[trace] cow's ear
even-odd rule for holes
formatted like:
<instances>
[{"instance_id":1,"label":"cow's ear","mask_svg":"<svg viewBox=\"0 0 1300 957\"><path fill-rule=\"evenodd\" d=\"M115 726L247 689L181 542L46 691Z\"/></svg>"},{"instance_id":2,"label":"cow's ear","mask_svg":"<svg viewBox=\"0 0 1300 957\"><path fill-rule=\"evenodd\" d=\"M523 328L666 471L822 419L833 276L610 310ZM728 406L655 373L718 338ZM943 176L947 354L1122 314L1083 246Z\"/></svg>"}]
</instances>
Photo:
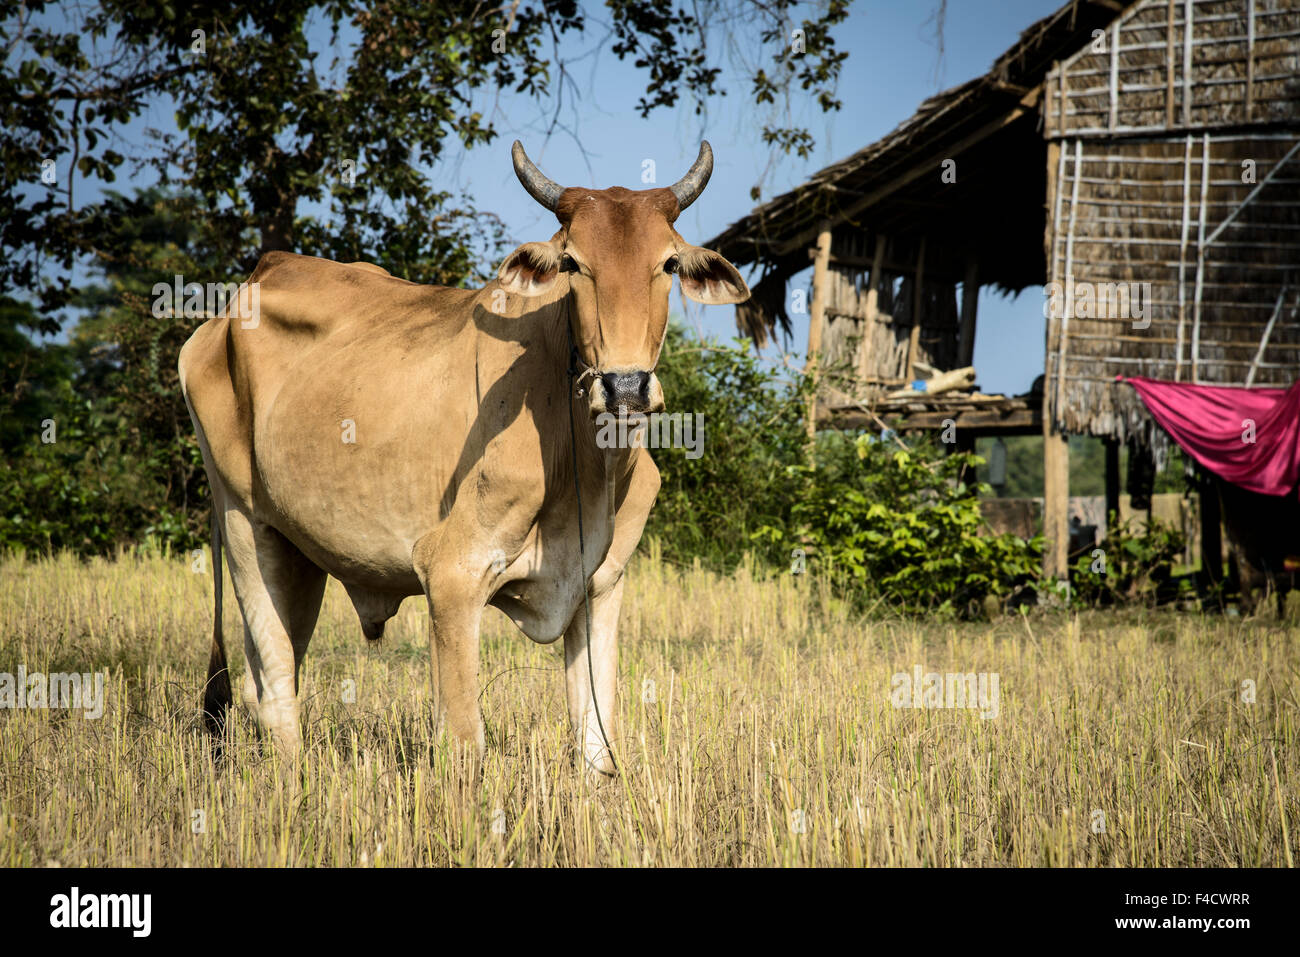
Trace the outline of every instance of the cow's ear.
<instances>
[{"instance_id":1,"label":"cow's ear","mask_svg":"<svg viewBox=\"0 0 1300 957\"><path fill-rule=\"evenodd\" d=\"M509 292L525 296L536 296L544 294L551 289L560 273L561 256L553 244L545 242L530 242L520 246L506 257L497 273L502 287Z\"/></svg>"},{"instance_id":2,"label":"cow's ear","mask_svg":"<svg viewBox=\"0 0 1300 957\"><path fill-rule=\"evenodd\" d=\"M679 274L683 292L690 298L703 304L727 304L744 302L750 297L750 291L736 268L720 254L700 247L688 246L678 252Z\"/></svg>"}]
</instances>

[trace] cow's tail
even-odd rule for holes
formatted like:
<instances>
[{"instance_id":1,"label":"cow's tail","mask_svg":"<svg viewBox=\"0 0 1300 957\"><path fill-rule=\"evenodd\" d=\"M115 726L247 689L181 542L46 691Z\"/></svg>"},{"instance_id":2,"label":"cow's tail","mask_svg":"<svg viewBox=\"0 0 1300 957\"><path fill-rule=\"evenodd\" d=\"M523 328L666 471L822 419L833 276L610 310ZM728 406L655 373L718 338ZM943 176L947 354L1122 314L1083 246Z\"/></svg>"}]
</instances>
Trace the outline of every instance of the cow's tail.
<instances>
[{"instance_id":1,"label":"cow's tail","mask_svg":"<svg viewBox=\"0 0 1300 957\"><path fill-rule=\"evenodd\" d=\"M203 720L208 733L218 737L223 733L232 696L222 629L223 574L221 525L215 502L212 514L212 551L214 571L214 621L209 666L203 701Z\"/></svg>"}]
</instances>

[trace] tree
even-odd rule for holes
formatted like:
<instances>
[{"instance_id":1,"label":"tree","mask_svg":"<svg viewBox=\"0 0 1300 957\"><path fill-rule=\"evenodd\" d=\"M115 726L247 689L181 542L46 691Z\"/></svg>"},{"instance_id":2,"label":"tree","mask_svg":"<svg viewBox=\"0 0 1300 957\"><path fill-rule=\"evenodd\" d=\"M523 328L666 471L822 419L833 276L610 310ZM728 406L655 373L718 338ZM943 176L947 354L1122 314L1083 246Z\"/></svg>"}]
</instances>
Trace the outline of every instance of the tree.
<instances>
[{"instance_id":1,"label":"tree","mask_svg":"<svg viewBox=\"0 0 1300 957\"><path fill-rule=\"evenodd\" d=\"M464 1L380 0L366 8L339 0L196 0L183 8L167 0L109 0L65 9L62 24L47 2L8 3L0 8L0 36L9 54L0 75L0 180L4 186L0 240L0 282L39 298L47 332L57 327L56 312L75 298L74 266L97 251L104 204L77 205L75 185L79 175L111 183L123 167L155 169L163 184L197 196L200 227L231 268L246 273L266 250L287 249L341 259L381 259L390 271L415 281L457 284L473 277L483 246L494 252L503 237L500 224L465 199L432 189L418 166L437 163L451 144L470 146L491 141L498 131L475 105L476 90L512 90L540 100L561 95L566 68L559 41L590 26L574 0L492 6ZM721 94L722 44L710 42L710 31L747 29L772 50L768 68L751 65L754 99L771 105L799 90L822 110L839 109L833 91L845 53L837 49L832 29L847 18L847 0L823 0L801 21L791 0L700 0L691 9L609 0L606 42L648 74L642 115L691 97L698 110L709 97ZM129 158L118 149L148 105L173 104L180 137L150 131L151 145ZM774 149L807 156L813 140L805 129L773 122L762 135ZM304 211L312 204L326 207L322 215Z\"/></svg>"},{"instance_id":2,"label":"tree","mask_svg":"<svg viewBox=\"0 0 1300 957\"><path fill-rule=\"evenodd\" d=\"M193 199L152 189L131 198L111 193L104 200L95 269L73 303L86 312L67 342L33 343L26 333L37 325L32 304L0 300L0 386L0 446L5 454L0 470L0 547L73 549L86 555L151 538L178 547L192 547L204 533L203 513L194 507L208 497L198 447L177 382L176 353L193 328L192 318L152 309L151 289L158 276L212 269L214 253L197 245Z\"/></svg>"}]
</instances>

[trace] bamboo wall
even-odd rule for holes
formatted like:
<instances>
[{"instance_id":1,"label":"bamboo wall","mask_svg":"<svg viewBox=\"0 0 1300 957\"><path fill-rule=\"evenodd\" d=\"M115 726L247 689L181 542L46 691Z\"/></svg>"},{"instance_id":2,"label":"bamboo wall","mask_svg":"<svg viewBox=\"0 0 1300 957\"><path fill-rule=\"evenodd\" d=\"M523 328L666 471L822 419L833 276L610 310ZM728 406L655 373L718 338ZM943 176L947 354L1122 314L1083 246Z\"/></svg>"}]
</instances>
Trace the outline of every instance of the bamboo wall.
<instances>
[{"instance_id":1,"label":"bamboo wall","mask_svg":"<svg viewBox=\"0 0 1300 957\"><path fill-rule=\"evenodd\" d=\"M1300 95L1300 4L1293 0L1147 0L1120 14L1108 29L1049 73L1044 93L1044 131L1048 139L1106 133L1157 132L1178 128L1210 129L1238 124L1293 120Z\"/></svg>"},{"instance_id":2,"label":"bamboo wall","mask_svg":"<svg viewBox=\"0 0 1300 957\"><path fill-rule=\"evenodd\" d=\"M1152 424L1130 387L1115 384L1116 375L1141 375L1172 380L1243 386L1289 386L1300 374L1300 0L1151 0L1133 7L1105 32L1104 54L1089 46L1054 69L1046 86L1055 93L1044 105L1045 130L1050 143L1048 213L1049 288L1064 294L1047 308L1047 412L1066 432L1150 439ZM1111 291L1131 291L1130 283L1149 294L1149 317L1143 318Z\"/></svg>"},{"instance_id":3,"label":"bamboo wall","mask_svg":"<svg viewBox=\"0 0 1300 957\"><path fill-rule=\"evenodd\" d=\"M832 406L867 402L910 383L909 358L916 305L916 266L921 252L917 240L889 240L873 285L871 262L874 266L875 237L846 225L836 230L832 241L833 260L829 271L826 319L822 342L820 401ZM933 247L927 258L934 260L922 273L921 321L915 359L938 369L952 369L957 360L959 318L954 280L939 267L942 251Z\"/></svg>"}]
</instances>

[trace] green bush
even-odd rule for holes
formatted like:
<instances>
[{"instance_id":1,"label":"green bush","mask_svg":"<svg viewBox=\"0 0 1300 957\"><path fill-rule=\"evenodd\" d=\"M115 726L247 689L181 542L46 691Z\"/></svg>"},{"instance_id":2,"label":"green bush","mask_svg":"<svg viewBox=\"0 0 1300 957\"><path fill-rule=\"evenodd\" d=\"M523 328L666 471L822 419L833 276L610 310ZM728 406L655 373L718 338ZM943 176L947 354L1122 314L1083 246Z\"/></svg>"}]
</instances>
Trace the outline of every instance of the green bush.
<instances>
[{"instance_id":1,"label":"green bush","mask_svg":"<svg viewBox=\"0 0 1300 957\"><path fill-rule=\"evenodd\" d=\"M111 408L104 403L68 396L45 420L31 422L27 439L7 450L0 472L0 548L36 552L67 549L84 556L111 554L120 546L150 542L176 549L196 548L200 541L195 525L202 515L191 516L170 502L156 463L140 450ZM52 421L52 442L42 442L42 421Z\"/></svg>"},{"instance_id":2,"label":"green bush","mask_svg":"<svg viewBox=\"0 0 1300 957\"><path fill-rule=\"evenodd\" d=\"M702 414L704 431L703 455L690 459L684 449L661 449L652 453L663 479L660 492L647 524L646 534L659 540L664 558L687 565L697 559L707 567L724 572L734 569L755 546L751 536L763 526L784 524L801 480L788 469L801 458L804 437L804 409L797 380L783 382L781 371L763 365L745 340L730 346L689 338L679 325L670 325L658 369L669 413Z\"/></svg>"},{"instance_id":3,"label":"green bush","mask_svg":"<svg viewBox=\"0 0 1300 957\"><path fill-rule=\"evenodd\" d=\"M1131 519L1111 531L1102 545L1078 557L1070 577L1074 599L1079 603L1095 606L1137 601L1150 604L1174 594L1173 567L1179 560L1186 546L1185 537L1179 528L1153 519L1147 529L1137 525Z\"/></svg>"},{"instance_id":4,"label":"green bush","mask_svg":"<svg viewBox=\"0 0 1300 957\"><path fill-rule=\"evenodd\" d=\"M826 432L817 446L816 464L791 467L802 478L802 493L792 505L789 524L761 528L756 537L805 560L843 582L860 601L882 602L900 611L963 614L977 609L988 596L1003 600L1037 581L1042 542L1026 541L1009 534L986 535L977 497L984 488L961 481L962 473L982 463L970 453L948 454L924 444L907 449L869 434L849 436Z\"/></svg>"}]
</instances>

